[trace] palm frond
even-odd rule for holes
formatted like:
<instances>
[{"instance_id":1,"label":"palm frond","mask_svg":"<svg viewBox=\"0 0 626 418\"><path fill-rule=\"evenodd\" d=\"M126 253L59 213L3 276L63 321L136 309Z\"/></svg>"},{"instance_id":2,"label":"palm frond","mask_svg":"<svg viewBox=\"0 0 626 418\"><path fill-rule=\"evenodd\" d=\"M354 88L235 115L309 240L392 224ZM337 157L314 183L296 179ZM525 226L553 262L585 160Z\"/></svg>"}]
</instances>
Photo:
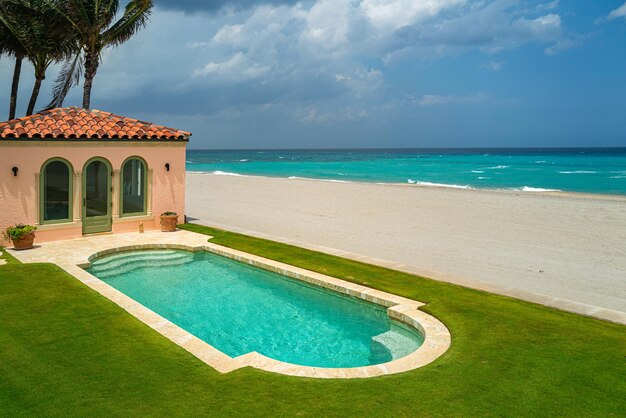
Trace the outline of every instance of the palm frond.
<instances>
[{"instance_id":1,"label":"palm frond","mask_svg":"<svg viewBox=\"0 0 626 418\"><path fill-rule=\"evenodd\" d=\"M15 11L16 3L5 0L0 3L0 24L4 28L3 32L3 47L5 50L13 55L27 55L30 51L26 40L27 36L23 27L19 24L19 20Z\"/></svg>"},{"instance_id":2,"label":"palm frond","mask_svg":"<svg viewBox=\"0 0 626 418\"><path fill-rule=\"evenodd\" d=\"M68 1L66 0L44 0L42 1L55 10L65 21L71 25L75 33L75 36L79 38L84 38L85 34L84 25L81 23L81 19L87 19L87 15L82 0L76 0ZM74 3L73 7L70 3Z\"/></svg>"},{"instance_id":3,"label":"palm frond","mask_svg":"<svg viewBox=\"0 0 626 418\"><path fill-rule=\"evenodd\" d=\"M148 23L153 5L153 0L133 0L128 4L122 17L114 24L102 34L102 46L117 46L125 42L129 39Z\"/></svg>"},{"instance_id":4,"label":"palm frond","mask_svg":"<svg viewBox=\"0 0 626 418\"><path fill-rule=\"evenodd\" d=\"M62 107L64 101L71 88L79 83L81 77L83 72L83 60L81 51L78 51L73 57L66 60L63 65L57 77L54 82L51 102L43 110L47 110L59 107Z\"/></svg>"},{"instance_id":5,"label":"palm frond","mask_svg":"<svg viewBox=\"0 0 626 418\"><path fill-rule=\"evenodd\" d=\"M111 25L111 23L117 14L119 6L119 0L110 0L106 1L102 0L95 0L99 3L96 12L99 25L99 31L100 33Z\"/></svg>"}]
</instances>

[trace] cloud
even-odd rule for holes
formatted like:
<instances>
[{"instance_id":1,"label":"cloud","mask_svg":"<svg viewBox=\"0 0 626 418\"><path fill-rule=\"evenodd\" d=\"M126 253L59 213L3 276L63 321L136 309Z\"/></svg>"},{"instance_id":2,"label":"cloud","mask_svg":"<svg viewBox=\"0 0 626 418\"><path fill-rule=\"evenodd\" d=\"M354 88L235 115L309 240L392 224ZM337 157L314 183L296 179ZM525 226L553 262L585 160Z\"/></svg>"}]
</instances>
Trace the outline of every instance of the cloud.
<instances>
[{"instance_id":1,"label":"cloud","mask_svg":"<svg viewBox=\"0 0 626 418\"><path fill-rule=\"evenodd\" d=\"M212 76L218 81L234 81L249 80L261 77L269 71L270 67L262 65L258 63L251 62L246 55L241 52L237 52L230 58L223 62L210 62L203 67L193 71L193 77L208 76Z\"/></svg>"},{"instance_id":2,"label":"cloud","mask_svg":"<svg viewBox=\"0 0 626 418\"><path fill-rule=\"evenodd\" d=\"M398 77L397 73L415 70L423 62L433 61L445 56L477 53L485 55L489 71L500 71L505 61L497 54L530 43L541 44L549 55L573 46L564 33L563 24L553 2L544 2L532 7L515 0L487 0L476 2L457 0L306 0L302 2L240 2L249 6L217 13L188 13L159 6L153 14L151 24L128 43L105 55L95 84L94 105L101 106L98 101L125 108L137 102L146 112L159 113L216 115L220 117L246 111L245 115L280 113L281 120L290 119L295 123L335 123L372 118L380 111L380 103L402 102L401 96L423 89L419 77ZM480 96L449 93L442 95L421 96L410 105L423 108L486 103L490 99ZM192 2L186 10L194 11L199 5ZM80 92L75 88L72 97L78 97ZM128 61L142 64L128 66Z\"/></svg>"},{"instance_id":3,"label":"cloud","mask_svg":"<svg viewBox=\"0 0 626 418\"><path fill-rule=\"evenodd\" d=\"M207 12L212 13L226 8L235 10L248 9L263 4L277 5L286 4L292 4L297 3L297 0L182 0L158 0L158 7L169 10L173 10L182 11L186 13Z\"/></svg>"},{"instance_id":4,"label":"cloud","mask_svg":"<svg viewBox=\"0 0 626 418\"><path fill-rule=\"evenodd\" d=\"M494 72L498 72L501 71L505 63L504 61L489 61L484 67Z\"/></svg>"},{"instance_id":5,"label":"cloud","mask_svg":"<svg viewBox=\"0 0 626 418\"><path fill-rule=\"evenodd\" d=\"M611 20L619 18L626 18L626 3L623 4L623 5L612 11L611 11L607 17L607 19Z\"/></svg>"},{"instance_id":6,"label":"cloud","mask_svg":"<svg viewBox=\"0 0 626 418\"><path fill-rule=\"evenodd\" d=\"M539 42L552 44L565 37L562 32L560 15L553 13L544 14L528 13L522 9L517 9L517 2L505 0L497 0L492 2L485 3L480 7L474 4L470 7L465 7L462 12L427 25L419 25L407 29L399 34L407 44L411 43L436 50L441 55L445 55L446 50L457 52L468 49L477 48L486 53L491 54L508 49L512 49L529 42Z\"/></svg>"},{"instance_id":7,"label":"cloud","mask_svg":"<svg viewBox=\"0 0 626 418\"><path fill-rule=\"evenodd\" d=\"M419 106L428 107L434 106L455 105L468 105L488 102L487 101L491 98L486 93L477 93L477 94L461 96L453 95L427 95L417 98L411 98L410 102Z\"/></svg>"},{"instance_id":8,"label":"cloud","mask_svg":"<svg viewBox=\"0 0 626 418\"><path fill-rule=\"evenodd\" d=\"M525 45L533 45L524 52L530 58L544 50L546 54L554 54L577 45L567 32L556 2L505 0L380 0L224 1L165 1L158 2L149 25L124 45L104 52L93 92L93 107L144 117L174 124L192 117L191 128L202 125L205 132L222 129L220 123L242 129L247 124L284 127L289 123L301 129L304 123L310 128L351 123L365 127L402 117L413 120L416 114L443 111L461 112L493 103L495 99L484 93L470 93L429 85L434 78L447 77L457 89L463 76L457 71L424 77L426 67L445 58L476 66L483 62L490 71L502 70L505 60L512 69L515 61L504 54ZM80 104L81 88L75 88L68 98L67 105ZM0 64L5 85L9 85L10 70L3 59ZM56 74L54 68L49 73L43 91L50 92L49 84Z\"/></svg>"},{"instance_id":9,"label":"cloud","mask_svg":"<svg viewBox=\"0 0 626 418\"><path fill-rule=\"evenodd\" d=\"M364 0L360 5L360 9L369 20L374 28L387 31L392 31L421 22L434 17L446 10L452 9L466 4L466 0L432 0L426 1L404 0L389 1L387 0Z\"/></svg>"},{"instance_id":10,"label":"cloud","mask_svg":"<svg viewBox=\"0 0 626 418\"><path fill-rule=\"evenodd\" d=\"M348 80L361 80L371 69L384 76L385 66L398 65L407 60L430 59L476 49L490 55L531 42L547 43L546 54L555 54L578 44L564 35L560 16L552 11L558 2L542 3L535 10L521 7L519 2L511 0L496 0L469 3L465 0L318 0L313 2L279 5L266 4L257 6L250 12L228 15L229 22L221 26L209 38L199 38L187 41L188 48L201 50L211 58L199 68L194 69L193 76L223 74L228 70L230 80L244 81L253 78L275 80L279 78L309 80L320 79L335 80L348 90L364 92L364 86L382 86L382 83L344 82ZM215 60L214 55L222 55L220 60ZM341 80L334 77L341 74Z\"/></svg>"},{"instance_id":11,"label":"cloud","mask_svg":"<svg viewBox=\"0 0 626 418\"><path fill-rule=\"evenodd\" d=\"M544 51L548 56L556 55L564 51L580 46L582 42L582 38L566 38L559 40L554 44L546 48Z\"/></svg>"},{"instance_id":12,"label":"cloud","mask_svg":"<svg viewBox=\"0 0 626 418\"><path fill-rule=\"evenodd\" d=\"M554 0L554 1L547 3L542 3L538 5L537 4L537 9L540 10L551 10L556 9L559 5L559 0Z\"/></svg>"},{"instance_id":13,"label":"cloud","mask_svg":"<svg viewBox=\"0 0 626 418\"><path fill-rule=\"evenodd\" d=\"M316 106L303 111L304 115L299 120L300 123L307 124L320 124L353 122L365 117L370 116L366 110L352 107L346 107L331 111L332 112L320 112Z\"/></svg>"}]
</instances>

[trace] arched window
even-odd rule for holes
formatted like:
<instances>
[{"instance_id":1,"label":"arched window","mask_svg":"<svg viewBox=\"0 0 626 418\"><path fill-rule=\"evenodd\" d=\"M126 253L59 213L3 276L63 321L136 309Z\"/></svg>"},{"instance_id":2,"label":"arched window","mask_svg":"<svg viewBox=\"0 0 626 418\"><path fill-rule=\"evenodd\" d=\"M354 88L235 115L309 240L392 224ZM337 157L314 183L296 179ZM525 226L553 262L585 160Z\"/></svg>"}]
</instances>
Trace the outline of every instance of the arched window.
<instances>
[{"instance_id":1,"label":"arched window","mask_svg":"<svg viewBox=\"0 0 626 418\"><path fill-rule=\"evenodd\" d=\"M72 220L72 178L71 174L72 170L68 162L61 159L53 159L48 161L43 165L40 178L41 191L41 224L48 223L68 222Z\"/></svg>"},{"instance_id":2,"label":"arched window","mask_svg":"<svg viewBox=\"0 0 626 418\"><path fill-rule=\"evenodd\" d=\"M121 216L141 215L146 213L146 165L144 161L136 157L132 157L125 161L122 166L121 175Z\"/></svg>"}]
</instances>

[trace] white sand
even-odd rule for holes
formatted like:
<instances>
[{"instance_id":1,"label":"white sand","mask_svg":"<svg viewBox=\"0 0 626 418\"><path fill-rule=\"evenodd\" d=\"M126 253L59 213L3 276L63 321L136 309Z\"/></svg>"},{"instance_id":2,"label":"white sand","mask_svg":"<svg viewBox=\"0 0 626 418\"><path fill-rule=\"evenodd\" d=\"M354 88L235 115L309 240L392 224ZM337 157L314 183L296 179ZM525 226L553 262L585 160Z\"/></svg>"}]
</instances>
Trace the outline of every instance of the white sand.
<instances>
[{"instance_id":1,"label":"white sand","mask_svg":"<svg viewBox=\"0 0 626 418\"><path fill-rule=\"evenodd\" d=\"M239 177L189 173L187 177L187 215L198 219L193 222L236 230L318 249L322 246L344 251L326 250L350 257L368 256L383 260L362 259L407 271L538 302L568 310L626 323L626 199L617 197L556 195L513 192L466 190L397 185L385 185L358 183L339 183L294 179L277 179L243 176Z\"/></svg>"}]
</instances>

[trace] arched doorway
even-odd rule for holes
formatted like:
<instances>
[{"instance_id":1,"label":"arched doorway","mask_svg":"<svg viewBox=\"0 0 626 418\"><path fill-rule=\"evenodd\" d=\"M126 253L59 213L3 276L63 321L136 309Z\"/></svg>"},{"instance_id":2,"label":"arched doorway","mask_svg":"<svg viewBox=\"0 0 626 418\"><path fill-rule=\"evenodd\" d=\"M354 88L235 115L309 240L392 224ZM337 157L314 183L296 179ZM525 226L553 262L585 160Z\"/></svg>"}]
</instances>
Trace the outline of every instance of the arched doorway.
<instances>
[{"instance_id":1,"label":"arched doorway","mask_svg":"<svg viewBox=\"0 0 626 418\"><path fill-rule=\"evenodd\" d=\"M102 158L97 157L88 161L85 165L83 171L82 192L83 190L83 214L82 218L83 228L83 234L86 234L111 231L112 226L111 173L111 167L109 162Z\"/></svg>"}]
</instances>

